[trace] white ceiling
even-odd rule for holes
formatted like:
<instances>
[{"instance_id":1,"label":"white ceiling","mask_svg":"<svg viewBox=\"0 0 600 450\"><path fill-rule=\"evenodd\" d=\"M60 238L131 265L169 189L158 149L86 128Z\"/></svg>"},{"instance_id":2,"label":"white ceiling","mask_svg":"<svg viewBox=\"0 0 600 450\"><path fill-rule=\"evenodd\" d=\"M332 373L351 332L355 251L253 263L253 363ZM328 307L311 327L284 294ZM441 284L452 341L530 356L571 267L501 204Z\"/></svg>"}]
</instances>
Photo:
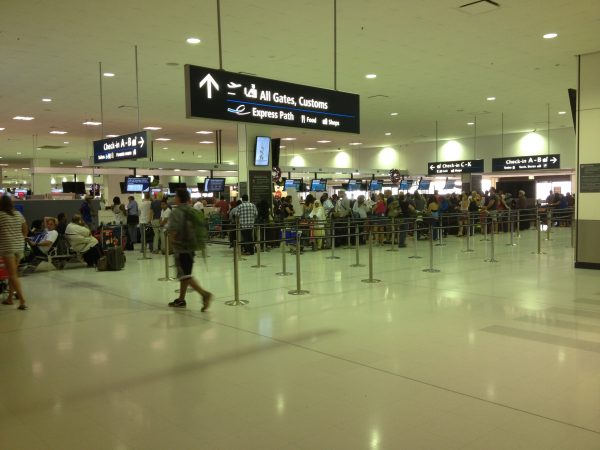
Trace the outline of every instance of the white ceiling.
<instances>
[{"instance_id":1,"label":"white ceiling","mask_svg":"<svg viewBox=\"0 0 600 450\"><path fill-rule=\"evenodd\" d=\"M440 140L474 135L474 128L466 124L477 116L477 135L501 134L503 114L505 133L546 128L549 114L551 128L572 126L566 88L576 87L576 54L600 51L600 0L499 0L500 7L483 14L470 15L457 8L467 0L421 0L412 2L385 0L338 0L337 88L361 95L361 136L273 127L272 136L298 138L287 147L298 152L309 146L321 149L348 148L348 142L359 141L367 148L434 140L437 120ZM183 64L219 67L216 1L105 0L101 2L59 1L4 1L0 18L0 129L0 161L22 169L32 157L47 159L54 165L75 165L90 154L92 140L102 137L100 128L81 125L86 119L100 120L99 65L117 76L103 79L104 134L123 134L137 130L134 46L138 46L141 127L156 125L164 128L153 135L170 137L172 142L154 144L156 160L211 162L215 159L214 146L197 143L207 137L194 134L200 129L223 129L225 160L235 157L236 123L185 119ZM333 1L222 0L223 69L325 88L333 88ZM36 119L28 123L11 120L14 115L31 115ZM202 38L202 44L193 46L184 41L191 36ZM52 129L69 131L62 137L48 134ZM558 32L557 39L544 40L543 33ZM35 150L43 145L58 145L65 148ZM377 73L375 80L364 79L366 73ZM42 103L43 96L53 98L51 103ZM487 96L496 96L496 102L485 101ZM316 144L325 138L331 144Z\"/></svg>"}]
</instances>

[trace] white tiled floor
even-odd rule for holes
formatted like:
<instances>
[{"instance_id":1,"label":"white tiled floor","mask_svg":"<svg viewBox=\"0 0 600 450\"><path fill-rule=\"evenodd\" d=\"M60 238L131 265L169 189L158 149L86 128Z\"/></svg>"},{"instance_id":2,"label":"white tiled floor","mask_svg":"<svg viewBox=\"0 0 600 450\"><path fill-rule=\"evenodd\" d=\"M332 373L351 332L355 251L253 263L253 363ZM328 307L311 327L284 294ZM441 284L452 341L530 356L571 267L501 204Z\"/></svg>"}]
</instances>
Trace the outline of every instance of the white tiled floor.
<instances>
[{"instance_id":1,"label":"white tiled floor","mask_svg":"<svg viewBox=\"0 0 600 450\"><path fill-rule=\"evenodd\" d=\"M303 287L311 293L294 297L287 292L295 288L296 276L280 277L281 252L262 254L263 269L250 268L255 259L240 262L240 297L251 301L247 306L230 307L223 304L234 297L232 253L223 246L211 246L207 265L198 258L194 272L218 298L209 313L201 313L198 295L188 294L188 310L167 309L178 283L157 281L164 273L164 259L138 260L138 253L129 253L126 271L98 273L84 268L44 270L23 279L31 308L26 313L7 307L0 308L0 449L340 449L600 449L600 291L598 271L574 270L569 228L555 229L550 242L542 241L546 254L536 256L536 232L524 231L516 247L507 247L508 235L499 235L496 247L497 264L487 263L489 245L474 237L475 253L464 253L466 240L450 237L445 247L434 247L434 265L441 273L422 272L428 265L428 242L418 242L418 252L424 259L410 259L411 247L393 253L379 247L373 248L376 285L360 282L369 275L366 267L352 269L355 251L338 249L339 260L326 259L330 252L307 252L301 257ZM294 257L288 257L288 270L296 272ZM366 264L367 250L362 248L360 257Z\"/></svg>"}]
</instances>

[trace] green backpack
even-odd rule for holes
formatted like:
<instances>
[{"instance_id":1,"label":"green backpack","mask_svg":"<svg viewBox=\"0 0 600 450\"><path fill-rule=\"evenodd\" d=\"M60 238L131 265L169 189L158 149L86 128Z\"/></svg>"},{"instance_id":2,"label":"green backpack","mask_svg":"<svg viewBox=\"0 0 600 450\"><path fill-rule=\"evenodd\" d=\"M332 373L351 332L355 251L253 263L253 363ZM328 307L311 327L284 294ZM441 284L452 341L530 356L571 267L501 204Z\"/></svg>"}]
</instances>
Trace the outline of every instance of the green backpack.
<instances>
[{"instance_id":1,"label":"green backpack","mask_svg":"<svg viewBox=\"0 0 600 450\"><path fill-rule=\"evenodd\" d=\"M197 251L201 251L204 253L208 239L208 225L203 213L193 208L185 208L186 220L186 226L189 232L189 244L192 249Z\"/></svg>"}]
</instances>

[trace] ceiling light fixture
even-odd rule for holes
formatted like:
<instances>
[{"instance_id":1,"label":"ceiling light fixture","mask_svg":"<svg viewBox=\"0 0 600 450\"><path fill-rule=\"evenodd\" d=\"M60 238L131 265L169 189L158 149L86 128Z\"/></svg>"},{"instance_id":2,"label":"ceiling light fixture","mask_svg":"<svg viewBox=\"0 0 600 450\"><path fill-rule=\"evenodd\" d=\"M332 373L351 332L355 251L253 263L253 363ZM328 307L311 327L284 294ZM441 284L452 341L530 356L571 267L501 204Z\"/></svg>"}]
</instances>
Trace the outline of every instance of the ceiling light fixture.
<instances>
[{"instance_id":1,"label":"ceiling light fixture","mask_svg":"<svg viewBox=\"0 0 600 450\"><path fill-rule=\"evenodd\" d=\"M560 115L564 115L567 113L564 111L559 111L558 114Z\"/></svg>"},{"instance_id":2,"label":"ceiling light fixture","mask_svg":"<svg viewBox=\"0 0 600 450\"><path fill-rule=\"evenodd\" d=\"M52 102L52 99L50 98L42 98L42 102Z\"/></svg>"},{"instance_id":3,"label":"ceiling light fixture","mask_svg":"<svg viewBox=\"0 0 600 450\"><path fill-rule=\"evenodd\" d=\"M105 136L108 138L113 138L118 136L119 135L109 134Z\"/></svg>"},{"instance_id":4,"label":"ceiling light fixture","mask_svg":"<svg viewBox=\"0 0 600 450\"><path fill-rule=\"evenodd\" d=\"M297 139L293 137L286 137L288 138L283 138L280 140L287 141L293 141Z\"/></svg>"},{"instance_id":5,"label":"ceiling light fixture","mask_svg":"<svg viewBox=\"0 0 600 450\"><path fill-rule=\"evenodd\" d=\"M67 134L69 132L57 130L54 130L49 132L50 134L61 135Z\"/></svg>"},{"instance_id":6,"label":"ceiling light fixture","mask_svg":"<svg viewBox=\"0 0 600 450\"><path fill-rule=\"evenodd\" d=\"M496 97L487 97L486 100L489 101L495 101L496 99Z\"/></svg>"},{"instance_id":7,"label":"ceiling light fixture","mask_svg":"<svg viewBox=\"0 0 600 450\"><path fill-rule=\"evenodd\" d=\"M21 152L17 152L17 155L21 155L23 153Z\"/></svg>"},{"instance_id":8,"label":"ceiling light fixture","mask_svg":"<svg viewBox=\"0 0 600 450\"><path fill-rule=\"evenodd\" d=\"M316 150L316 148L314 147L306 147L305 150Z\"/></svg>"},{"instance_id":9,"label":"ceiling light fixture","mask_svg":"<svg viewBox=\"0 0 600 450\"><path fill-rule=\"evenodd\" d=\"M198 143L203 144L210 144L214 143L213 141L205 140L206 141L201 141Z\"/></svg>"},{"instance_id":10,"label":"ceiling light fixture","mask_svg":"<svg viewBox=\"0 0 600 450\"><path fill-rule=\"evenodd\" d=\"M94 121L87 121L82 123L83 125L94 126L99 126L103 123L100 122Z\"/></svg>"},{"instance_id":11,"label":"ceiling light fixture","mask_svg":"<svg viewBox=\"0 0 600 450\"><path fill-rule=\"evenodd\" d=\"M385 132L386 137L387 136L389 136L393 133L389 132Z\"/></svg>"},{"instance_id":12,"label":"ceiling light fixture","mask_svg":"<svg viewBox=\"0 0 600 450\"><path fill-rule=\"evenodd\" d=\"M195 37L191 37L186 39L186 42L190 44L197 44L201 43L201 39Z\"/></svg>"},{"instance_id":13,"label":"ceiling light fixture","mask_svg":"<svg viewBox=\"0 0 600 450\"><path fill-rule=\"evenodd\" d=\"M201 134L205 135L208 134L212 134L212 131L208 131L202 130L201 131L197 131L196 134Z\"/></svg>"},{"instance_id":14,"label":"ceiling light fixture","mask_svg":"<svg viewBox=\"0 0 600 450\"><path fill-rule=\"evenodd\" d=\"M63 144L70 144L70 142L68 141L64 141Z\"/></svg>"},{"instance_id":15,"label":"ceiling light fixture","mask_svg":"<svg viewBox=\"0 0 600 450\"><path fill-rule=\"evenodd\" d=\"M103 76L106 77L114 77L115 75L115 74L110 72L107 72L103 73Z\"/></svg>"},{"instance_id":16,"label":"ceiling light fixture","mask_svg":"<svg viewBox=\"0 0 600 450\"><path fill-rule=\"evenodd\" d=\"M148 130L152 131L161 130L162 128L163 127L149 126L148 127L144 127L144 130Z\"/></svg>"},{"instance_id":17,"label":"ceiling light fixture","mask_svg":"<svg viewBox=\"0 0 600 450\"><path fill-rule=\"evenodd\" d=\"M6 129L4 127L0 127L0 131L4 131Z\"/></svg>"},{"instance_id":18,"label":"ceiling light fixture","mask_svg":"<svg viewBox=\"0 0 600 450\"><path fill-rule=\"evenodd\" d=\"M167 141L171 141L171 139L169 138L160 137L162 138L157 138L154 140L158 141L162 141L166 142Z\"/></svg>"},{"instance_id":19,"label":"ceiling light fixture","mask_svg":"<svg viewBox=\"0 0 600 450\"><path fill-rule=\"evenodd\" d=\"M168 150L168 147L162 147L163 150Z\"/></svg>"},{"instance_id":20,"label":"ceiling light fixture","mask_svg":"<svg viewBox=\"0 0 600 450\"><path fill-rule=\"evenodd\" d=\"M352 142L348 144L354 146L358 145L362 145L362 142Z\"/></svg>"},{"instance_id":21,"label":"ceiling light fixture","mask_svg":"<svg viewBox=\"0 0 600 450\"><path fill-rule=\"evenodd\" d=\"M318 140L317 143L323 143L321 144L325 143L329 143L332 141L328 140Z\"/></svg>"},{"instance_id":22,"label":"ceiling light fixture","mask_svg":"<svg viewBox=\"0 0 600 450\"><path fill-rule=\"evenodd\" d=\"M392 116L396 116L400 113L396 112L393 112L389 114Z\"/></svg>"},{"instance_id":23,"label":"ceiling light fixture","mask_svg":"<svg viewBox=\"0 0 600 450\"><path fill-rule=\"evenodd\" d=\"M28 116L16 116L12 118L15 120L28 121L34 120L34 117Z\"/></svg>"},{"instance_id":24,"label":"ceiling light fixture","mask_svg":"<svg viewBox=\"0 0 600 450\"><path fill-rule=\"evenodd\" d=\"M174 158L170 158L171 161L174 161L176 159Z\"/></svg>"},{"instance_id":25,"label":"ceiling light fixture","mask_svg":"<svg viewBox=\"0 0 600 450\"><path fill-rule=\"evenodd\" d=\"M179 172L182 170L178 169L174 169L174 172Z\"/></svg>"},{"instance_id":26,"label":"ceiling light fixture","mask_svg":"<svg viewBox=\"0 0 600 450\"><path fill-rule=\"evenodd\" d=\"M556 33L547 33L543 35L544 40L545 39L553 39L557 37L559 35Z\"/></svg>"},{"instance_id":27,"label":"ceiling light fixture","mask_svg":"<svg viewBox=\"0 0 600 450\"><path fill-rule=\"evenodd\" d=\"M377 77L377 75L375 74L368 74L364 76L368 79L373 79Z\"/></svg>"},{"instance_id":28,"label":"ceiling light fixture","mask_svg":"<svg viewBox=\"0 0 600 450\"><path fill-rule=\"evenodd\" d=\"M469 122L466 124L470 126L474 125L474 122Z\"/></svg>"}]
</instances>

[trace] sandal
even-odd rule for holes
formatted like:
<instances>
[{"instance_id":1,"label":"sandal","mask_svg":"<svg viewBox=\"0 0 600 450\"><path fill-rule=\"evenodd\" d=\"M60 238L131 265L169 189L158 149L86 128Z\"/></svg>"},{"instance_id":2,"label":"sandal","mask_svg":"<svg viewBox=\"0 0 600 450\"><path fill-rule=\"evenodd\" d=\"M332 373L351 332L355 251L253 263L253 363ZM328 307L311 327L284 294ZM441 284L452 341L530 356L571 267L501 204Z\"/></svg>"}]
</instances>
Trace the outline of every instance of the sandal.
<instances>
[{"instance_id":1,"label":"sandal","mask_svg":"<svg viewBox=\"0 0 600 450\"><path fill-rule=\"evenodd\" d=\"M1 302L4 305L12 305L14 304L13 301L5 300Z\"/></svg>"}]
</instances>

